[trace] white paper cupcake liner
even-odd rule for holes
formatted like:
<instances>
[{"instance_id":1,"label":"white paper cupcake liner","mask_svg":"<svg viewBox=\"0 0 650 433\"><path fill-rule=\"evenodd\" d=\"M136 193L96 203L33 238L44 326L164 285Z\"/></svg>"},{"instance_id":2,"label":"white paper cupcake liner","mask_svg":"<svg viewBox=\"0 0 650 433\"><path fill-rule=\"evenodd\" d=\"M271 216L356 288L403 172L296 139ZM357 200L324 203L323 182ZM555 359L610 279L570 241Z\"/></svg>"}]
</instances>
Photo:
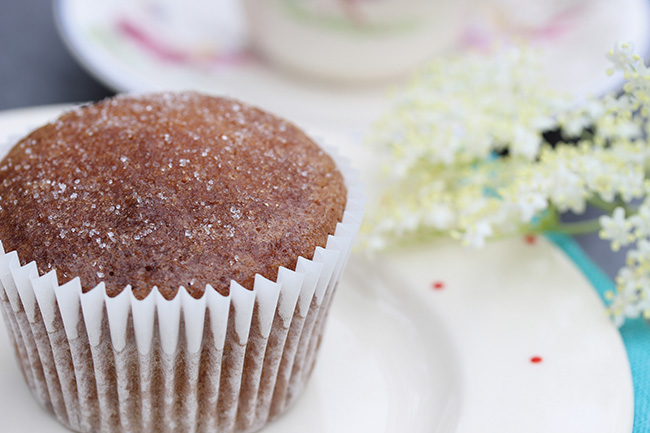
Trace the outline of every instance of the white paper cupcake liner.
<instances>
[{"instance_id":1,"label":"white paper cupcake liner","mask_svg":"<svg viewBox=\"0 0 650 433\"><path fill-rule=\"evenodd\" d=\"M202 298L194 299L183 286L173 300L166 300L156 288L143 300L136 299L128 288L113 298L108 296L103 283L83 294L79 277L59 286L54 271L40 277L35 262L21 266L16 252L5 252L0 241L0 304L25 380L40 404L53 413L60 422L74 430L85 432L253 432L285 410L302 390L314 364L331 298L349 255L363 216L363 195L358 175L345 161L335 158L346 180L348 195L344 216L324 248L317 247L311 260L299 257L295 271L280 267L276 282L257 275L251 292L233 281L227 297L208 286Z\"/></svg>"}]
</instances>

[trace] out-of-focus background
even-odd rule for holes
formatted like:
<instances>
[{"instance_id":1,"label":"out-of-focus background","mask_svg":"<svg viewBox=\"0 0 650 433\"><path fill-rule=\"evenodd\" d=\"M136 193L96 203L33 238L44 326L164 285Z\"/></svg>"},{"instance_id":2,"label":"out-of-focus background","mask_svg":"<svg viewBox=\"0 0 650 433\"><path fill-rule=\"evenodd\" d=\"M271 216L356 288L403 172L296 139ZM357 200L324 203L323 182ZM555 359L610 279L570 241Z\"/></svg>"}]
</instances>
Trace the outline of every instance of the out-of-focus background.
<instances>
[{"instance_id":1,"label":"out-of-focus background","mask_svg":"<svg viewBox=\"0 0 650 433\"><path fill-rule=\"evenodd\" d=\"M115 78L129 73L99 71L92 51L73 55L57 28L55 9L62 4L84 4L75 1L51 2L41 0L0 0L0 111L41 105L95 101L114 94L123 83L116 82ZM279 59L280 68L271 68L261 59L248 57L249 53L238 53L236 48L221 45L217 48L225 55L205 68L218 71L214 84L206 81L205 70L198 70L196 78L199 87L206 83L212 90L240 97L295 119L300 123L313 123L318 121L320 105L335 107L331 112L321 112L325 123L339 121L358 135L362 134L365 122L380 111L380 105L371 101L386 92L369 79L370 84L357 82L340 85L318 81L318 77L305 77L291 68L291 58ZM521 12L517 3L504 0L492 0L491 25L509 29L542 45L565 34L575 45L600 39L617 20L607 11L592 19L591 28L603 30L571 34L569 27L581 19L575 11L584 7L585 1L559 2L541 2L546 8ZM121 23L121 31L142 47L148 47L158 60L167 61L173 70L185 61L178 56L172 35L164 34L156 40L147 39L147 33L157 24L145 15L149 27L136 28L127 22ZM624 262L624 252L612 253L606 242L600 240L596 234L575 237L583 248L612 278ZM561 71L569 81L576 77L570 77L573 65L598 64L603 60L587 49L576 51L575 56L566 56L568 48L555 56L563 63L552 64L551 70ZM268 88L278 89L278 93L285 94L283 85L288 93L301 88L295 95L297 99L322 98L327 104L319 102L303 106L288 106L284 100L268 94ZM494 28L486 30L486 25L474 22L461 36L466 44L479 45ZM151 80L133 78L135 90L164 85L165 79L155 75ZM368 109L359 106L355 110L369 114L357 121L346 113L346 107L365 98ZM285 24L262 22L251 13L254 33L268 31L267 26L289 29ZM89 38L110 48L114 42L107 42L107 35L95 30L87 32ZM440 14L447 13L450 21L470 17L442 8ZM354 18L358 1L343 1ZM209 56L214 46L195 49L194 54ZM629 19L628 33L633 34L638 24ZM327 52L322 52L311 57L327 62ZM223 24L226 32L235 34L242 30ZM228 69L232 63L246 65L241 71ZM427 7L428 2L411 1L415 7ZM94 75L80 65L79 58L88 64ZM274 46L263 47L272 58ZM465 4L466 10L475 11L477 5ZM173 3L164 1L165 7L179 9ZM263 34L256 37L264 43L269 39ZM322 65L315 64L307 66L325 71ZM338 107L334 102L338 96L343 102ZM261 4L249 1L253 10ZM217 17L224 24L229 16ZM439 6L455 2L434 2ZM74 32L67 28L68 40ZM187 81L187 86L195 88L195 83ZM103 82L97 79L98 73L103 74ZM286 44L279 35L276 42ZM401 81L393 80L390 85L395 86ZM293 35L287 30L286 41ZM336 75L337 71L333 69L329 73ZM210 3L193 0L198 4ZM81 50L72 43L74 50ZM544 14L556 14L550 18ZM401 51L398 45L394 53Z\"/></svg>"},{"instance_id":2,"label":"out-of-focus background","mask_svg":"<svg viewBox=\"0 0 650 433\"><path fill-rule=\"evenodd\" d=\"M53 3L42 0L26 0L22 1L2 0L0 4L0 110L48 104L66 103L101 99L114 93L96 80L75 61L57 32L53 12Z\"/></svg>"}]
</instances>

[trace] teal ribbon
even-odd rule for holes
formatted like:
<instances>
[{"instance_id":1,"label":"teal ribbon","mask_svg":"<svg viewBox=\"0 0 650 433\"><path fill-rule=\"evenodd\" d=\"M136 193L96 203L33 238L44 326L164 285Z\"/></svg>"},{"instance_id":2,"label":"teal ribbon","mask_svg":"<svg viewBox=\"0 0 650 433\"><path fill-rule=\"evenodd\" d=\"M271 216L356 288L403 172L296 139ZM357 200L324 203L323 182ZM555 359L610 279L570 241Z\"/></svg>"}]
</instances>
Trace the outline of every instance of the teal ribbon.
<instances>
[{"instance_id":1,"label":"teal ribbon","mask_svg":"<svg viewBox=\"0 0 650 433\"><path fill-rule=\"evenodd\" d=\"M645 433L650 432L650 326L646 320L638 319L628 321L619 329L626 349L630 365L634 389L634 416L633 433ZM545 236L562 250L581 270L605 302L605 293L614 289L616 285L590 258L573 238L564 234L550 233Z\"/></svg>"}]
</instances>

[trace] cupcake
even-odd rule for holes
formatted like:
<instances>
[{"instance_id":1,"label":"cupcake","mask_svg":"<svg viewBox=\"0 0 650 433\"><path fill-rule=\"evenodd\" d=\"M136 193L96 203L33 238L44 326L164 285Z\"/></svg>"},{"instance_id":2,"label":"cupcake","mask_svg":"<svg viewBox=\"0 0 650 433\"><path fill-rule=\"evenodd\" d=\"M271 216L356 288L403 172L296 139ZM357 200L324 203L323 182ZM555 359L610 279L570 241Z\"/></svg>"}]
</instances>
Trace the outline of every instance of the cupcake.
<instances>
[{"instance_id":1,"label":"cupcake","mask_svg":"<svg viewBox=\"0 0 650 433\"><path fill-rule=\"evenodd\" d=\"M80 432L254 432L287 409L302 390L313 368L331 298L347 259L362 216L360 189L355 176L291 123L238 101L187 92L120 96L73 110L35 131L15 145L0 163L0 304L25 380L39 403L67 427Z\"/></svg>"}]
</instances>

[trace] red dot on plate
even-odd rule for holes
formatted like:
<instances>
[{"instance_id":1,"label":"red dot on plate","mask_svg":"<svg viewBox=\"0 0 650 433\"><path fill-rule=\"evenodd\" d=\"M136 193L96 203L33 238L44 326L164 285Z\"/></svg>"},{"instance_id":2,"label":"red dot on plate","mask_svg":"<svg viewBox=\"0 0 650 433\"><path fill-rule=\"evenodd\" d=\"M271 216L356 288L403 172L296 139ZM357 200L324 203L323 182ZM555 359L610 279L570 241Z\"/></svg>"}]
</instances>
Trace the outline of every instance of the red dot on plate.
<instances>
[{"instance_id":1,"label":"red dot on plate","mask_svg":"<svg viewBox=\"0 0 650 433\"><path fill-rule=\"evenodd\" d=\"M534 356L530 358L530 362L533 363L540 363L542 362L542 358L539 356Z\"/></svg>"},{"instance_id":2,"label":"red dot on plate","mask_svg":"<svg viewBox=\"0 0 650 433\"><path fill-rule=\"evenodd\" d=\"M445 286L444 282L440 281L434 281L432 284L432 288L436 290L440 290L444 288Z\"/></svg>"},{"instance_id":3,"label":"red dot on plate","mask_svg":"<svg viewBox=\"0 0 650 433\"><path fill-rule=\"evenodd\" d=\"M536 243L537 237L536 235L529 234L524 236L524 239L526 243L532 245Z\"/></svg>"}]
</instances>

